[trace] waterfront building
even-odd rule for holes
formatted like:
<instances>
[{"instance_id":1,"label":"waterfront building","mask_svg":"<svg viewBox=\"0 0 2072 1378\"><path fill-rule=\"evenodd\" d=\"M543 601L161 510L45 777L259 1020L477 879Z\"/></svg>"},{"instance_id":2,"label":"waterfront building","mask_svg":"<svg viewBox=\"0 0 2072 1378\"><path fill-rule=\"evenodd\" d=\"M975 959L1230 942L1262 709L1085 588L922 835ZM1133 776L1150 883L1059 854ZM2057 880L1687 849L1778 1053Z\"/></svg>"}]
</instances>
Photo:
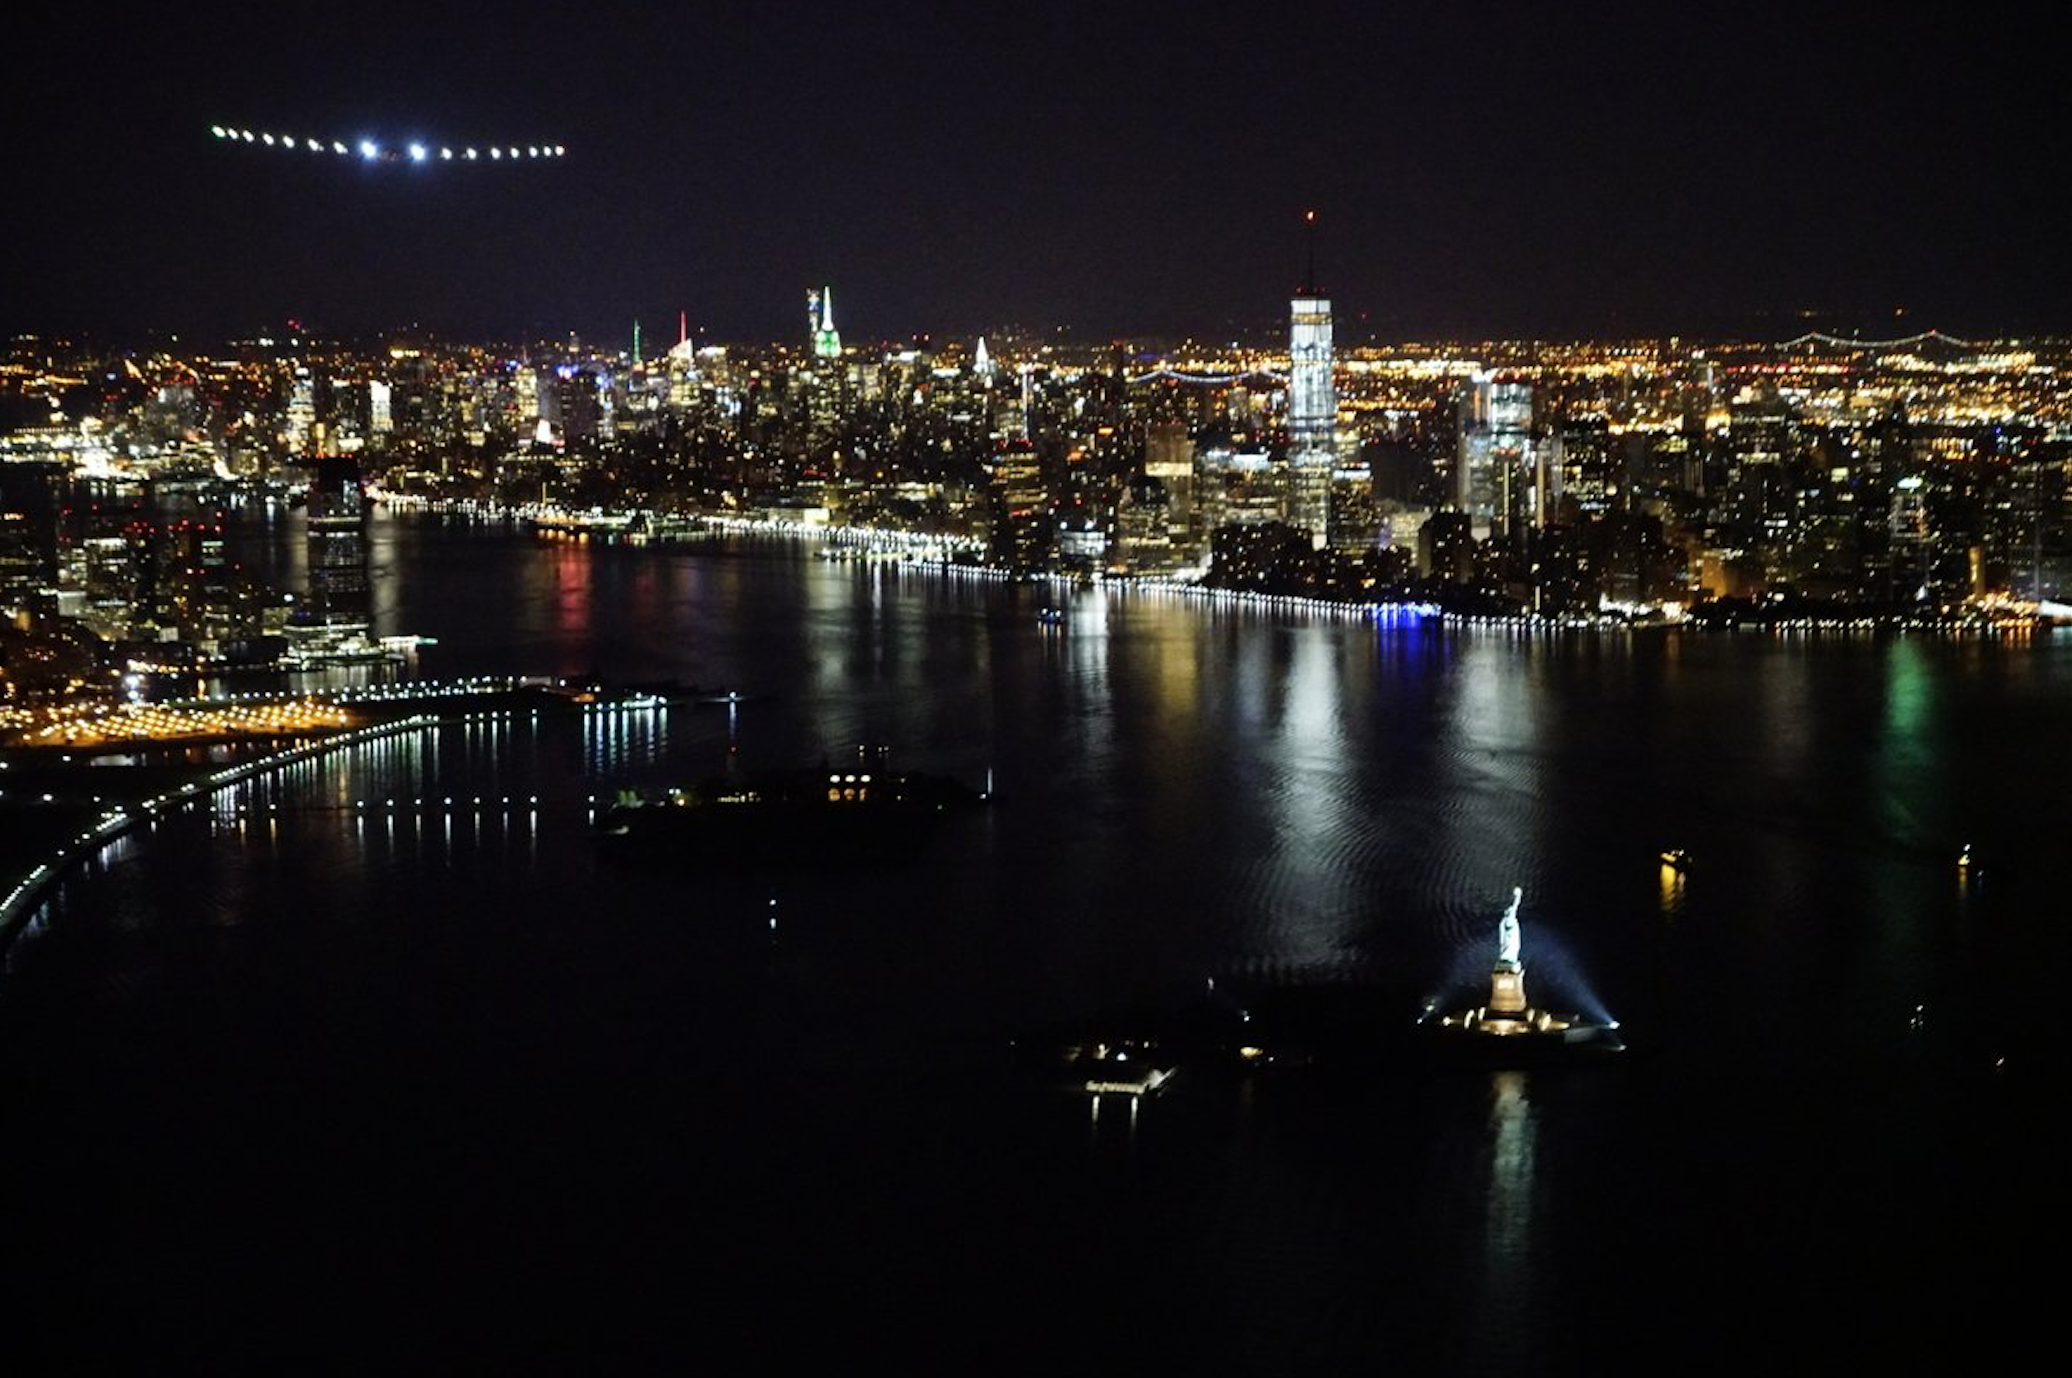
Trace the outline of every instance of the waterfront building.
<instances>
[{"instance_id":1,"label":"waterfront building","mask_svg":"<svg viewBox=\"0 0 2072 1378\"><path fill-rule=\"evenodd\" d=\"M1172 532L1179 524L1170 516L1170 492L1162 480L1147 476L1127 484L1117 504L1115 553L1112 566L1127 574L1164 575L1179 567Z\"/></svg>"},{"instance_id":2,"label":"waterfront building","mask_svg":"<svg viewBox=\"0 0 2072 1378\"><path fill-rule=\"evenodd\" d=\"M989 477L991 517L988 545L991 558L997 563L1026 572L1048 567L1055 534L1052 502L1039 453L1031 442L1020 440L1002 446L993 456Z\"/></svg>"},{"instance_id":3,"label":"waterfront building","mask_svg":"<svg viewBox=\"0 0 2072 1378\"><path fill-rule=\"evenodd\" d=\"M365 531L366 512L362 479L357 459L350 455L320 456L313 463L307 504L310 619L329 625L365 625L370 617L368 555Z\"/></svg>"},{"instance_id":4,"label":"waterfront building","mask_svg":"<svg viewBox=\"0 0 2072 1378\"><path fill-rule=\"evenodd\" d=\"M1183 563L1197 556L1204 539L1196 504L1196 445L1184 421L1150 422L1145 431L1143 477L1156 482L1162 496L1156 507L1166 525L1164 535L1170 549L1178 553Z\"/></svg>"}]
</instances>

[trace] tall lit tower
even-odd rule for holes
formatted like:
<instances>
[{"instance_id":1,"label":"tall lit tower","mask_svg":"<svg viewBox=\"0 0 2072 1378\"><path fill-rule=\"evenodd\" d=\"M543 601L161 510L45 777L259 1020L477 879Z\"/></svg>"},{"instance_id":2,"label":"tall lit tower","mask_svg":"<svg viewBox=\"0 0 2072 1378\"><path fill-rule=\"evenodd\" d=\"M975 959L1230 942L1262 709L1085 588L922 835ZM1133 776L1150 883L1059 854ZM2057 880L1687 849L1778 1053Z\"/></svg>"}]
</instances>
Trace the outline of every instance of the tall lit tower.
<instances>
[{"instance_id":1,"label":"tall lit tower","mask_svg":"<svg viewBox=\"0 0 2072 1378\"><path fill-rule=\"evenodd\" d=\"M1288 414L1290 445L1285 511L1288 525L1307 531L1315 548L1323 548L1327 541L1330 493L1335 454L1336 393L1334 384L1331 302L1316 291L1314 267L1314 211L1307 211L1304 218L1311 231L1308 282L1291 303L1291 357Z\"/></svg>"},{"instance_id":2,"label":"tall lit tower","mask_svg":"<svg viewBox=\"0 0 2072 1378\"><path fill-rule=\"evenodd\" d=\"M824 286L808 293L810 342L813 354L819 358L838 358L841 354L841 340L832 318L832 286Z\"/></svg>"}]
</instances>

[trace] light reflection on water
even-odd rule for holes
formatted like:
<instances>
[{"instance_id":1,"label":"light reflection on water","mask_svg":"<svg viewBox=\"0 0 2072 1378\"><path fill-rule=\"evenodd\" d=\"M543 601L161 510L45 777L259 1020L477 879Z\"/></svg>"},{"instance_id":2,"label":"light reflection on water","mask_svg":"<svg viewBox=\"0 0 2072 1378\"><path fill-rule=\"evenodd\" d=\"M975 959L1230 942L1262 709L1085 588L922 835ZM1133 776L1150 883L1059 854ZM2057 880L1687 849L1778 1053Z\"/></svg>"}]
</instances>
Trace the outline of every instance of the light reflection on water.
<instances>
[{"instance_id":1,"label":"light reflection on water","mask_svg":"<svg viewBox=\"0 0 2072 1378\"><path fill-rule=\"evenodd\" d=\"M1486 1334L1494 1343L1517 1351L1507 1356L1513 1362L1527 1360L1536 1268L1534 1218L1537 1191L1535 1151L1536 1131L1526 1072L1507 1070L1491 1073L1488 1123L1487 1180L1482 1248L1484 1263L1483 1285L1477 1310L1486 1317Z\"/></svg>"},{"instance_id":2,"label":"light reflection on water","mask_svg":"<svg viewBox=\"0 0 2072 1378\"><path fill-rule=\"evenodd\" d=\"M383 521L382 630L433 633L427 673L586 673L743 689L750 703L547 722L473 723L381 742L238 791L208 814L126 842L57 894L16 978L50 992L25 1046L101 1049L133 1021L144 1047L194 1008L239 1010L275 983L297 997L244 1025L350 1069L372 1025L430 1067L612 1116L689 1099L742 1026L799 1091L770 1122L842 1144L902 1209L1025 1195L1032 1224L1003 1231L1059 1275L1149 1289L1154 1314L1186 1315L1270 1368L1305 1337L1335 1359L1461 1352L1529 1368L1546 1331L1580 1358L1608 1294L1655 1306L1660 1335L1762 1273L1750 1239L1800 1229L1781 1179L1875 1237L1858 1180L1899 1183L1880 1209L1928 1211L1955 1172L1921 1166L1961 1103L1918 1072L1917 1006L1954 1040L1975 1008L2017 1008L2065 945L2030 859L2067 830L2069 656L2053 643L2012 656L1921 642L1812 645L1726 638L1531 638L1198 607L1102 590L1061 593L806 559L779 548L640 553ZM1085 1104L986 1113L979 1078L907 1088L898 1069L999 1033L1202 991L1343 985L1382 1015L1408 1018L1436 987L1485 982L1494 920L1513 885L1525 886L1526 959L1535 1003L1613 1013L1653 1056L1606 1073L1245 1085L1229 1096L1184 1079L1167 1101L1104 1108L1093 1155ZM843 752L885 740L903 765L998 781L1000 806L942 834L928 867L728 879L719 869L613 863L583 835L589 794ZM1841 1231L1775 1266L1800 1284L1878 1259ZM1711 1251L1730 1262L1698 1285L1649 1261ZM664 1163L712 1130L643 1124ZM730 1132L780 1156L802 1150L762 1140L731 1081ZM431 1121L469 1141L499 1142L503 1101L481 1121ZM882 1143L854 1144L879 1095L902 1112ZM465 804L351 811L350 801L452 797ZM1274 1301L1204 1318L1201 1294ZM814 1199L863 1239L864 1206ZM1954 876L1965 841L1991 883ZM1065 625L1038 626L1034 607L1063 598ZM538 810L472 802L539 794ZM1417 1348L1428 1315L1449 1341Z\"/></svg>"}]
</instances>

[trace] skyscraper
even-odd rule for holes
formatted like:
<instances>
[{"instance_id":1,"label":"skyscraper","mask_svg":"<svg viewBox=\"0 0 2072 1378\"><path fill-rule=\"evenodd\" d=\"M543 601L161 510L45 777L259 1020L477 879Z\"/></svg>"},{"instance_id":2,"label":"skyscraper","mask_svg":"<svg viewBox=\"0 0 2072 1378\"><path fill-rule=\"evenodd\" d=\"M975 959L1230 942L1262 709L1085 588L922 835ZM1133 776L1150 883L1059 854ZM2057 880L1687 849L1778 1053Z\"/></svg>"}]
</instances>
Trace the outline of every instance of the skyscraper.
<instances>
[{"instance_id":1,"label":"skyscraper","mask_svg":"<svg viewBox=\"0 0 2072 1378\"><path fill-rule=\"evenodd\" d=\"M30 591L57 578L60 565L61 533L72 484L65 466L55 463L0 460L0 611L25 604Z\"/></svg>"},{"instance_id":2,"label":"skyscraper","mask_svg":"<svg viewBox=\"0 0 2072 1378\"><path fill-rule=\"evenodd\" d=\"M1183 561L1193 559L1200 541L1199 518L1196 501L1196 444L1183 421L1152 422L1146 429L1144 471L1146 478L1157 480L1166 499L1159 509L1169 523L1168 540Z\"/></svg>"},{"instance_id":3,"label":"skyscraper","mask_svg":"<svg viewBox=\"0 0 2072 1378\"><path fill-rule=\"evenodd\" d=\"M563 365L557 368L552 393L561 435L565 443L573 444L594 439L599 433L603 415L597 375L586 369Z\"/></svg>"},{"instance_id":4,"label":"skyscraper","mask_svg":"<svg viewBox=\"0 0 2072 1378\"><path fill-rule=\"evenodd\" d=\"M1308 285L1292 300L1288 426L1290 440L1285 519L1289 525L1307 532L1315 549L1327 544L1331 486L1335 457L1337 403L1334 383L1331 302L1317 293L1314 280L1314 255L1312 250ZM1313 211L1305 219L1314 226Z\"/></svg>"},{"instance_id":5,"label":"skyscraper","mask_svg":"<svg viewBox=\"0 0 2072 1378\"><path fill-rule=\"evenodd\" d=\"M1473 376L1461 397L1456 502L1469 518L1475 538L1518 535L1546 525L1557 490L1549 452L1534 439L1532 384L1481 371Z\"/></svg>"},{"instance_id":6,"label":"skyscraper","mask_svg":"<svg viewBox=\"0 0 2072 1378\"><path fill-rule=\"evenodd\" d=\"M989 478L991 509L990 557L1020 572L1047 569L1055 531L1052 501L1040 454L1030 442L1021 439L1002 446L993 456Z\"/></svg>"},{"instance_id":7,"label":"skyscraper","mask_svg":"<svg viewBox=\"0 0 2072 1378\"><path fill-rule=\"evenodd\" d=\"M315 407L314 381L307 369L298 367L286 411L288 448L291 452L299 454L309 450L316 418Z\"/></svg>"},{"instance_id":8,"label":"skyscraper","mask_svg":"<svg viewBox=\"0 0 2072 1378\"><path fill-rule=\"evenodd\" d=\"M308 560L312 618L327 625L366 625L370 616L364 492L357 460L351 455L317 457L308 492Z\"/></svg>"},{"instance_id":9,"label":"skyscraper","mask_svg":"<svg viewBox=\"0 0 2072 1378\"><path fill-rule=\"evenodd\" d=\"M839 358L842 351L840 336L834 325L832 314L832 286L825 286L808 294L809 318L809 335L812 352L815 357L826 359Z\"/></svg>"},{"instance_id":10,"label":"skyscraper","mask_svg":"<svg viewBox=\"0 0 2072 1378\"><path fill-rule=\"evenodd\" d=\"M529 366L519 366L514 376L514 394L517 419L521 427L526 427L540 419L542 413L540 380L537 371Z\"/></svg>"}]
</instances>

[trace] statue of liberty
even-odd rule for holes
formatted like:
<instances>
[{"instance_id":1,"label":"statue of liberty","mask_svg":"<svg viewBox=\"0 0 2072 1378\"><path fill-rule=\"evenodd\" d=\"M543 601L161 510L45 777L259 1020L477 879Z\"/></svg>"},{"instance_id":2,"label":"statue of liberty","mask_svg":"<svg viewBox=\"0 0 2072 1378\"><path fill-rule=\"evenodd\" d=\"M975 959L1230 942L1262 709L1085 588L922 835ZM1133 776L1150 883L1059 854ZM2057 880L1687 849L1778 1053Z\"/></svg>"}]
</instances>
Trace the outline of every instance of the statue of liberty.
<instances>
[{"instance_id":1,"label":"statue of liberty","mask_svg":"<svg viewBox=\"0 0 2072 1378\"><path fill-rule=\"evenodd\" d=\"M1520 945L1521 933L1518 917L1518 912L1522 897L1522 887L1514 887L1512 901L1499 922L1499 932L1497 966L1516 970L1520 968Z\"/></svg>"}]
</instances>

